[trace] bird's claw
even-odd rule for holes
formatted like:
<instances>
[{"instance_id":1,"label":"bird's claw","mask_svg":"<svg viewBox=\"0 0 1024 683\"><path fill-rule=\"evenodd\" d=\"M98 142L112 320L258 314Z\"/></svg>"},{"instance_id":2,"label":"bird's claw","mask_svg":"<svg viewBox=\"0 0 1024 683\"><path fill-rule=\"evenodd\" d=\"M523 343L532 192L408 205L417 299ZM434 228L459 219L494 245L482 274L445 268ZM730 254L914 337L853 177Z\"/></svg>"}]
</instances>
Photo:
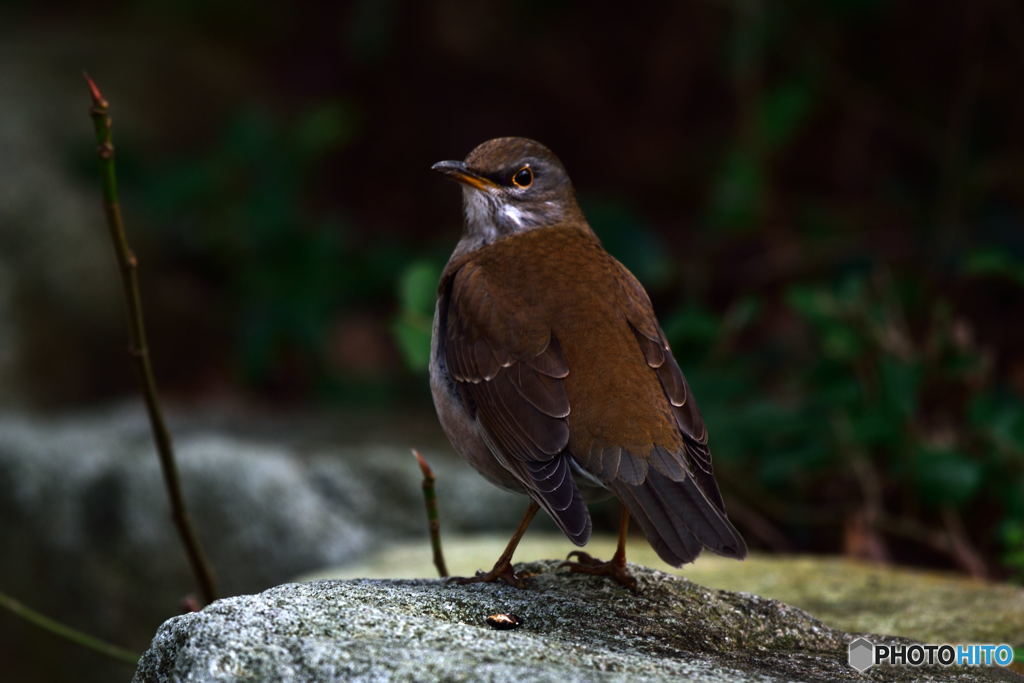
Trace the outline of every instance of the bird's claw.
<instances>
[{"instance_id":1,"label":"bird's claw","mask_svg":"<svg viewBox=\"0 0 1024 683\"><path fill-rule=\"evenodd\" d=\"M576 550L569 553L565 559L570 560L575 557L577 561L575 562L564 562L559 565L560 567L565 566L581 565L592 566L603 564L605 563L597 559L585 552Z\"/></svg>"},{"instance_id":2,"label":"bird's claw","mask_svg":"<svg viewBox=\"0 0 1024 683\"><path fill-rule=\"evenodd\" d=\"M620 585L624 586L634 593L639 593L638 581L628 572L624 559L614 558L608 561L601 561L582 551L573 551L568 554L567 558L576 557L578 561L565 561L559 564L559 568L566 567L572 572L603 576L607 576Z\"/></svg>"},{"instance_id":3,"label":"bird's claw","mask_svg":"<svg viewBox=\"0 0 1024 683\"><path fill-rule=\"evenodd\" d=\"M508 563L499 563L487 573L479 569L473 577L452 577L448 579L448 583L454 583L458 585L464 585L476 583L491 583L499 581L516 588L526 588L525 580L533 575L525 572L517 575L513 570L512 565Z\"/></svg>"}]
</instances>

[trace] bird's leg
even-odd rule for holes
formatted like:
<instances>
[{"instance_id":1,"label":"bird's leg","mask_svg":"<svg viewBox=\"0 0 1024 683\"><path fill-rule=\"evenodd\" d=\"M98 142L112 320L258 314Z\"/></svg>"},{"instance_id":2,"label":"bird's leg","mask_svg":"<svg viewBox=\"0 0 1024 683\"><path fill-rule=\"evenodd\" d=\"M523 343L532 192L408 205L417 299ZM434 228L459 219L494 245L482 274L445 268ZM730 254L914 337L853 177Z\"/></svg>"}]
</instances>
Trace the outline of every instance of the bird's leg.
<instances>
[{"instance_id":1,"label":"bird's leg","mask_svg":"<svg viewBox=\"0 0 1024 683\"><path fill-rule=\"evenodd\" d=\"M628 588L634 592L638 591L636 579L627 571L625 548L629 522L629 513L626 507L622 506L620 516L618 543L617 548L611 560L607 561L599 561L583 551L574 551L568 554L568 558L576 558L577 561L570 561L562 562L558 567L568 567L570 571L589 574L608 576L619 584Z\"/></svg>"},{"instance_id":2,"label":"bird's leg","mask_svg":"<svg viewBox=\"0 0 1024 683\"><path fill-rule=\"evenodd\" d=\"M499 580L509 585L519 588L525 587L522 577L514 573L511 561L514 552L539 508L538 504L532 500L517 528L504 550L495 563L492 569L488 572L478 571L474 577L451 577L448 582L453 582L461 585L480 582L494 582Z\"/></svg>"}]
</instances>

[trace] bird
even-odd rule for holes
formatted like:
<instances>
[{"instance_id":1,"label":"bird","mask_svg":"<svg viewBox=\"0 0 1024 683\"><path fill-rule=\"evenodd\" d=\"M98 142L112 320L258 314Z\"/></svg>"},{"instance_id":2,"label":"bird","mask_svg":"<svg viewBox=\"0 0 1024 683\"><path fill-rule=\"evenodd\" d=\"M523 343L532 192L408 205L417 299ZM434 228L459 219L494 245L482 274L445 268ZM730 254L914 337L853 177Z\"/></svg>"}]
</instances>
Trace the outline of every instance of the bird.
<instances>
[{"instance_id":1,"label":"bird","mask_svg":"<svg viewBox=\"0 0 1024 683\"><path fill-rule=\"evenodd\" d=\"M599 561L583 551L573 551L562 565L572 571L605 576L636 591L637 583L626 567L625 547L631 518L662 560L675 568L692 561L705 548L723 556L744 559L747 545L728 517L714 474L705 423L642 285L630 271L605 250L580 209L566 167L545 145L525 137L500 137L481 143L462 161L439 161L430 168L462 185L463 231L439 280L432 333L429 368L431 391L439 421L455 450L495 486L529 496L529 505L513 536L491 570L452 580L463 583L500 581L521 588L526 584L511 564L515 549L538 510L544 510L572 543L584 547L592 534L592 521L586 504L614 496L621 504L617 550L609 561Z\"/></svg>"}]
</instances>

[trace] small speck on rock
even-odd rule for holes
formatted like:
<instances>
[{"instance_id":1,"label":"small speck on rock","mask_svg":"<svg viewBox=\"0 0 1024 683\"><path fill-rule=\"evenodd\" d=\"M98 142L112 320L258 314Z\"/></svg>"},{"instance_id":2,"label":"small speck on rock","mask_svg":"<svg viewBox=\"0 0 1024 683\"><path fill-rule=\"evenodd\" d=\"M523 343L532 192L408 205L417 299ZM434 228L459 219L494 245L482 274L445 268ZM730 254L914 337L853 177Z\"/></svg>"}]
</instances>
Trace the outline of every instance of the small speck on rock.
<instances>
[{"instance_id":1,"label":"small speck on rock","mask_svg":"<svg viewBox=\"0 0 1024 683\"><path fill-rule=\"evenodd\" d=\"M513 614L499 613L486 616L486 622L495 629L500 630L508 630L518 628L521 624L520 618Z\"/></svg>"}]
</instances>

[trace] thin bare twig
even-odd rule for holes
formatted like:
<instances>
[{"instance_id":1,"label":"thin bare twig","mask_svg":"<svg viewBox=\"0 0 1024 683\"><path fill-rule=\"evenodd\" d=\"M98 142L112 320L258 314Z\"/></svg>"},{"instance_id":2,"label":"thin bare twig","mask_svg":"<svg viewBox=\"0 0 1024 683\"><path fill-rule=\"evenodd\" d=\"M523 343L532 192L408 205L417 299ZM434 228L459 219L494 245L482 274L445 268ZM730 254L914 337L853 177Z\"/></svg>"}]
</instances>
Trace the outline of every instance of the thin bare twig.
<instances>
[{"instance_id":1,"label":"thin bare twig","mask_svg":"<svg viewBox=\"0 0 1024 683\"><path fill-rule=\"evenodd\" d=\"M937 551L948 555L967 573L976 578L987 579L990 575L990 571L982 558L967 539L967 534L959 517L949 510L943 510L944 529L933 529L913 519L884 516L877 521L877 527L888 534L905 538L929 546Z\"/></svg>"},{"instance_id":2,"label":"thin bare twig","mask_svg":"<svg viewBox=\"0 0 1024 683\"><path fill-rule=\"evenodd\" d=\"M423 475L422 487L423 491L434 563L439 573L440 577L444 578L449 576L443 553L440 536L440 525L435 488L435 477L427 462L415 448L411 450L418 463Z\"/></svg>"},{"instance_id":3,"label":"thin bare twig","mask_svg":"<svg viewBox=\"0 0 1024 683\"><path fill-rule=\"evenodd\" d=\"M959 564L974 578L987 579L989 575L988 568L982 556L974 547L959 515L953 508L947 507L942 510L943 522L948 535L951 552Z\"/></svg>"},{"instance_id":4,"label":"thin bare twig","mask_svg":"<svg viewBox=\"0 0 1024 683\"><path fill-rule=\"evenodd\" d=\"M4 593L0 592L0 605L17 616L57 636L73 642L112 659L135 666L140 658L139 654L101 640L56 621L22 604L18 601Z\"/></svg>"},{"instance_id":5,"label":"thin bare twig","mask_svg":"<svg viewBox=\"0 0 1024 683\"><path fill-rule=\"evenodd\" d=\"M896 517L886 515L879 518L876 522L878 529L890 535L908 539L914 542L929 546L939 552L952 555L952 551L948 535L941 531L926 526L915 519Z\"/></svg>"},{"instance_id":6,"label":"thin bare twig","mask_svg":"<svg viewBox=\"0 0 1024 683\"><path fill-rule=\"evenodd\" d=\"M838 415L833 418L833 429L838 437L838 448L847 461L861 492L861 506L847 519L844 534L845 553L863 557L877 563L888 563L891 557L883 535L878 532L878 520L883 516L885 508L881 480L870 459L856 444L853 434L853 429L848 417L844 415ZM868 386L864 373L861 373L863 386Z\"/></svg>"},{"instance_id":7,"label":"thin bare twig","mask_svg":"<svg viewBox=\"0 0 1024 683\"><path fill-rule=\"evenodd\" d=\"M128 311L131 346L129 352L135 362L169 498L172 515L205 602L209 603L216 599L215 582L202 548L189 519L183 497L170 435L166 427L158 399L155 377L152 368L143 317L141 298L138 283L138 260L128 244L121 214L117 188L109 106L98 87L88 75L84 73L92 98L91 114L95 127L105 213L121 275Z\"/></svg>"}]
</instances>

